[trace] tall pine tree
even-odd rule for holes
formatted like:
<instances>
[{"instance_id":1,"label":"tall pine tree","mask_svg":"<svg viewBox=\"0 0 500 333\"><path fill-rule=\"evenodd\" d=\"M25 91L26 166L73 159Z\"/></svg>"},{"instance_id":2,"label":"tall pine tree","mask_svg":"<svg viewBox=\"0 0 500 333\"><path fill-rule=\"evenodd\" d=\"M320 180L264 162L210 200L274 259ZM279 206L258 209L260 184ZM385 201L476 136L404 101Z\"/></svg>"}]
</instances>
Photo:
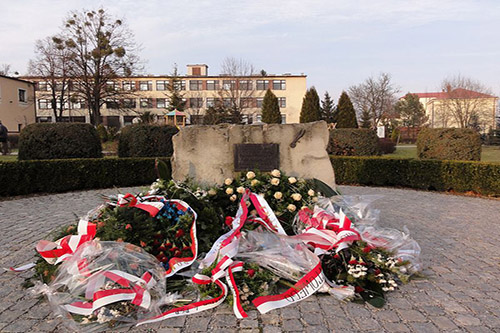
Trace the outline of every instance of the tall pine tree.
<instances>
[{"instance_id":1,"label":"tall pine tree","mask_svg":"<svg viewBox=\"0 0 500 333\"><path fill-rule=\"evenodd\" d=\"M264 97L262 107L262 122L270 124L271 123L281 123L281 114L278 99L270 89L268 89Z\"/></svg>"},{"instance_id":2,"label":"tall pine tree","mask_svg":"<svg viewBox=\"0 0 500 333\"><path fill-rule=\"evenodd\" d=\"M324 95L324 99L321 102L321 116L322 120L324 120L328 123L333 123L334 121L334 115L335 109L334 104L327 90Z\"/></svg>"},{"instance_id":3,"label":"tall pine tree","mask_svg":"<svg viewBox=\"0 0 500 333\"><path fill-rule=\"evenodd\" d=\"M320 100L316 90L314 87L311 87L306 93L303 99L303 101L300 116L300 123L304 123L317 121L321 120Z\"/></svg>"},{"instance_id":4,"label":"tall pine tree","mask_svg":"<svg viewBox=\"0 0 500 333\"><path fill-rule=\"evenodd\" d=\"M361 127L364 128L372 128L372 117L370 112L368 109L364 109L362 112L361 117Z\"/></svg>"},{"instance_id":5,"label":"tall pine tree","mask_svg":"<svg viewBox=\"0 0 500 333\"><path fill-rule=\"evenodd\" d=\"M355 111L352 103L347 93L343 91L339 99L337 108L338 110L336 128L358 128L358 124Z\"/></svg>"}]
</instances>

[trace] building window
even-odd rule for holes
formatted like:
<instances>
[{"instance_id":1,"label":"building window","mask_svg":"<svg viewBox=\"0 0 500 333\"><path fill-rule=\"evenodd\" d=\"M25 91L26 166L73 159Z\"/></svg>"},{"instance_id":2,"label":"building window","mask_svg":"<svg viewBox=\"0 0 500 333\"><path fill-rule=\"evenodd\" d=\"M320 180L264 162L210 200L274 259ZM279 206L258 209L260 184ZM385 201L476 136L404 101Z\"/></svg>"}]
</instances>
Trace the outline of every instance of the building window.
<instances>
[{"instance_id":1,"label":"building window","mask_svg":"<svg viewBox=\"0 0 500 333\"><path fill-rule=\"evenodd\" d=\"M42 82L38 82L38 86L37 86L39 91L46 91L50 90L50 88L48 84L48 82L46 82L40 81Z\"/></svg>"},{"instance_id":2,"label":"building window","mask_svg":"<svg viewBox=\"0 0 500 333\"><path fill-rule=\"evenodd\" d=\"M59 111L61 108L61 102L62 101L58 100L56 102L56 107ZM66 100L63 105L63 109L67 109L69 108L69 104Z\"/></svg>"},{"instance_id":3,"label":"building window","mask_svg":"<svg viewBox=\"0 0 500 333\"><path fill-rule=\"evenodd\" d=\"M286 88L286 81L284 80L273 80L273 90L285 90Z\"/></svg>"},{"instance_id":4,"label":"building window","mask_svg":"<svg viewBox=\"0 0 500 333\"><path fill-rule=\"evenodd\" d=\"M134 99L123 99L122 102L122 106L125 108L136 108L136 100Z\"/></svg>"},{"instance_id":5,"label":"building window","mask_svg":"<svg viewBox=\"0 0 500 333\"><path fill-rule=\"evenodd\" d=\"M18 89L18 96L19 102L25 102L23 103L27 102L26 90L24 89Z\"/></svg>"},{"instance_id":6,"label":"building window","mask_svg":"<svg viewBox=\"0 0 500 333\"><path fill-rule=\"evenodd\" d=\"M208 80L206 84L207 90L218 90L219 82L218 80Z\"/></svg>"},{"instance_id":7,"label":"building window","mask_svg":"<svg viewBox=\"0 0 500 333\"><path fill-rule=\"evenodd\" d=\"M123 81L123 90L124 90L128 91L135 90L135 81Z\"/></svg>"},{"instance_id":8,"label":"building window","mask_svg":"<svg viewBox=\"0 0 500 333\"><path fill-rule=\"evenodd\" d=\"M152 81L140 81L139 85L139 89L142 91L151 91L152 89Z\"/></svg>"},{"instance_id":9,"label":"building window","mask_svg":"<svg viewBox=\"0 0 500 333\"><path fill-rule=\"evenodd\" d=\"M278 99L279 107L282 108L286 108L286 97L279 97Z\"/></svg>"},{"instance_id":10,"label":"building window","mask_svg":"<svg viewBox=\"0 0 500 333\"><path fill-rule=\"evenodd\" d=\"M51 104L50 100L46 99L39 99L38 102L38 108L41 109L49 109L51 108Z\"/></svg>"},{"instance_id":11,"label":"building window","mask_svg":"<svg viewBox=\"0 0 500 333\"><path fill-rule=\"evenodd\" d=\"M168 101L164 98L157 98L156 101L156 107L160 109L162 108L166 108L167 107Z\"/></svg>"},{"instance_id":12,"label":"building window","mask_svg":"<svg viewBox=\"0 0 500 333\"><path fill-rule=\"evenodd\" d=\"M239 89L242 90L252 90L252 80L241 80L239 83Z\"/></svg>"},{"instance_id":13,"label":"building window","mask_svg":"<svg viewBox=\"0 0 500 333\"><path fill-rule=\"evenodd\" d=\"M261 122L262 118L262 115L258 114L257 116L256 114L256 122Z\"/></svg>"},{"instance_id":14,"label":"building window","mask_svg":"<svg viewBox=\"0 0 500 333\"><path fill-rule=\"evenodd\" d=\"M223 80L223 89L226 90L236 90L237 88L236 80Z\"/></svg>"},{"instance_id":15,"label":"building window","mask_svg":"<svg viewBox=\"0 0 500 333\"><path fill-rule=\"evenodd\" d=\"M233 106L233 100L235 99L229 98L223 98L222 103L223 101L223 107L228 108L234 107Z\"/></svg>"},{"instance_id":16,"label":"building window","mask_svg":"<svg viewBox=\"0 0 500 333\"><path fill-rule=\"evenodd\" d=\"M216 99L214 98L206 98L206 106L207 108L211 107L215 107L216 101Z\"/></svg>"},{"instance_id":17,"label":"building window","mask_svg":"<svg viewBox=\"0 0 500 333\"><path fill-rule=\"evenodd\" d=\"M267 90L269 86L269 80L257 80L256 83L256 90Z\"/></svg>"},{"instance_id":18,"label":"building window","mask_svg":"<svg viewBox=\"0 0 500 333\"><path fill-rule=\"evenodd\" d=\"M260 98L256 98L256 107L261 108L262 108L264 98L262 97L258 97Z\"/></svg>"},{"instance_id":19,"label":"building window","mask_svg":"<svg viewBox=\"0 0 500 333\"><path fill-rule=\"evenodd\" d=\"M202 90L202 80L190 80L189 83L190 90L196 90L194 91Z\"/></svg>"},{"instance_id":20,"label":"building window","mask_svg":"<svg viewBox=\"0 0 500 333\"><path fill-rule=\"evenodd\" d=\"M242 97L240 100L241 104L240 102L242 108L249 108L253 107L253 98L247 97Z\"/></svg>"},{"instance_id":21,"label":"building window","mask_svg":"<svg viewBox=\"0 0 500 333\"><path fill-rule=\"evenodd\" d=\"M141 98L140 101L140 108L152 108L152 98Z\"/></svg>"},{"instance_id":22,"label":"building window","mask_svg":"<svg viewBox=\"0 0 500 333\"><path fill-rule=\"evenodd\" d=\"M281 122L282 124L286 124L286 114L281 114Z\"/></svg>"},{"instance_id":23,"label":"building window","mask_svg":"<svg viewBox=\"0 0 500 333\"><path fill-rule=\"evenodd\" d=\"M119 87L117 82L111 81L107 81L106 83L106 87L107 91L114 91L118 90L118 86Z\"/></svg>"},{"instance_id":24,"label":"building window","mask_svg":"<svg viewBox=\"0 0 500 333\"><path fill-rule=\"evenodd\" d=\"M169 82L170 81L164 80L157 80L156 83L156 90L159 91L163 91L167 90Z\"/></svg>"},{"instance_id":25,"label":"building window","mask_svg":"<svg viewBox=\"0 0 500 333\"><path fill-rule=\"evenodd\" d=\"M189 98L189 104L190 108L202 108L203 106L203 98Z\"/></svg>"},{"instance_id":26,"label":"building window","mask_svg":"<svg viewBox=\"0 0 500 333\"><path fill-rule=\"evenodd\" d=\"M120 108L119 104L119 100L109 99L107 100L106 101L106 108L109 109L118 109Z\"/></svg>"},{"instance_id":27,"label":"building window","mask_svg":"<svg viewBox=\"0 0 500 333\"><path fill-rule=\"evenodd\" d=\"M173 82L174 88L177 91L186 90L186 81L184 80L176 80Z\"/></svg>"},{"instance_id":28,"label":"building window","mask_svg":"<svg viewBox=\"0 0 500 333\"><path fill-rule=\"evenodd\" d=\"M73 102L72 103L72 108L75 109L82 109L86 108L85 100L77 100Z\"/></svg>"}]
</instances>

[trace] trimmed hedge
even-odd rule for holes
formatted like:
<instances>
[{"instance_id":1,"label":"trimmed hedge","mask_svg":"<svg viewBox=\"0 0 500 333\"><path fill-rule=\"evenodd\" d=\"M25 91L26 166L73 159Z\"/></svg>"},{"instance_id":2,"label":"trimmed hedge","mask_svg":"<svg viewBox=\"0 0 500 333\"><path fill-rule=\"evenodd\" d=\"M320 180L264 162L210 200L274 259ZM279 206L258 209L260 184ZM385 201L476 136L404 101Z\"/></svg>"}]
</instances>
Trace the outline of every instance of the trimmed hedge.
<instances>
[{"instance_id":1,"label":"trimmed hedge","mask_svg":"<svg viewBox=\"0 0 500 333\"><path fill-rule=\"evenodd\" d=\"M395 142L388 138L380 138L379 141L379 148L383 155L384 154L390 154L396 151L396 146Z\"/></svg>"},{"instance_id":2,"label":"trimmed hedge","mask_svg":"<svg viewBox=\"0 0 500 333\"><path fill-rule=\"evenodd\" d=\"M96 130L91 124L75 123L38 123L28 125L21 131L19 139L19 151L18 160L50 159L83 158L98 158L102 157L102 149L100 140Z\"/></svg>"},{"instance_id":3,"label":"trimmed hedge","mask_svg":"<svg viewBox=\"0 0 500 333\"><path fill-rule=\"evenodd\" d=\"M145 157L168 156L173 156L173 150L172 137L179 131L176 127L172 126L144 124L136 124L124 127L119 135L118 156L121 157Z\"/></svg>"},{"instance_id":4,"label":"trimmed hedge","mask_svg":"<svg viewBox=\"0 0 500 333\"><path fill-rule=\"evenodd\" d=\"M417 156L424 159L457 160L479 161L481 153L481 139L479 133L472 129L446 128L424 128L419 133L417 139Z\"/></svg>"},{"instance_id":5,"label":"trimmed hedge","mask_svg":"<svg viewBox=\"0 0 500 333\"><path fill-rule=\"evenodd\" d=\"M379 139L374 131L370 129L360 128L361 129L345 128L336 129L330 130L329 144L327 150L330 155L351 156L365 156L380 155Z\"/></svg>"},{"instance_id":6,"label":"trimmed hedge","mask_svg":"<svg viewBox=\"0 0 500 333\"><path fill-rule=\"evenodd\" d=\"M43 160L8 162L0 162L0 196L7 196L22 195L41 192L48 193L54 193L78 190L117 187L151 184L157 178L155 170L155 158L101 158L99 159L77 159ZM170 166L170 158L162 159Z\"/></svg>"},{"instance_id":7,"label":"trimmed hedge","mask_svg":"<svg viewBox=\"0 0 500 333\"><path fill-rule=\"evenodd\" d=\"M387 158L388 157L346 157L330 156L335 172L337 184L352 184L382 186L397 186L428 190L464 192L472 191L479 194L500 197L500 163L493 163L462 161L449 161Z\"/></svg>"}]
</instances>

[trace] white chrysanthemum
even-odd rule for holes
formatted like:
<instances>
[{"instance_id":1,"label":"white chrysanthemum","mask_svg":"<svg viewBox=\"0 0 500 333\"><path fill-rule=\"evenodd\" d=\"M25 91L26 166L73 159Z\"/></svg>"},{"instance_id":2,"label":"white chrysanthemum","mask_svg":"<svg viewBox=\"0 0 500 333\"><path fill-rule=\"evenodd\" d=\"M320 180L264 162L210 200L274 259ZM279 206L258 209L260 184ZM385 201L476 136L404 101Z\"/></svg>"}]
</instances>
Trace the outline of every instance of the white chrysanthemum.
<instances>
[{"instance_id":1,"label":"white chrysanthemum","mask_svg":"<svg viewBox=\"0 0 500 333\"><path fill-rule=\"evenodd\" d=\"M232 184L233 180L231 178L227 178L226 180L225 178L224 184L229 186L230 185Z\"/></svg>"},{"instance_id":2,"label":"white chrysanthemum","mask_svg":"<svg viewBox=\"0 0 500 333\"><path fill-rule=\"evenodd\" d=\"M275 199L280 200L282 198L283 194L280 192L275 192L274 197Z\"/></svg>"},{"instance_id":3,"label":"white chrysanthemum","mask_svg":"<svg viewBox=\"0 0 500 333\"><path fill-rule=\"evenodd\" d=\"M275 186L279 185L280 181L278 178L272 178L270 182L271 184Z\"/></svg>"},{"instance_id":4,"label":"white chrysanthemum","mask_svg":"<svg viewBox=\"0 0 500 333\"><path fill-rule=\"evenodd\" d=\"M259 180L255 179L254 178L251 182L251 186L254 187L258 185L260 183Z\"/></svg>"},{"instance_id":5,"label":"white chrysanthemum","mask_svg":"<svg viewBox=\"0 0 500 333\"><path fill-rule=\"evenodd\" d=\"M312 197L315 195L315 191L311 189L308 191L308 195Z\"/></svg>"},{"instance_id":6,"label":"white chrysanthemum","mask_svg":"<svg viewBox=\"0 0 500 333\"><path fill-rule=\"evenodd\" d=\"M245 188L241 186L237 188L237 193L243 194L245 192Z\"/></svg>"},{"instance_id":7,"label":"white chrysanthemum","mask_svg":"<svg viewBox=\"0 0 500 333\"><path fill-rule=\"evenodd\" d=\"M234 192L233 188L227 188L226 191L227 196L228 195L232 195Z\"/></svg>"},{"instance_id":8,"label":"white chrysanthemum","mask_svg":"<svg viewBox=\"0 0 500 333\"><path fill-rule=\"evenodd\" d=\"M209 195L212 196L216 195L216 193L217 193L215 189L210 189L208 192Z\"/></svg>"},{"instance_id":9,"label":"white chrysanthemum","mask_svg":"<svg viewBox=\"0 0 500 333\"><path fill-rule=\"evenodd\" d=\"M297 182L297 179L294 177L289 177L288 180L290 184L293 184Z\"/></svg>"},{"instance_id":10,"label":"white chrysanthemum","mask_svg":"<svg viewBox=\"0 0 500 333\"><path fill-rule=\"evenodd\" d=\"M254 172L250 171L246 174L247 179L252 179L256 177L254 176L256 176Z\"/></svg>"},{"instance_id":11,"label":"white chrysanthemum","mask_svg":"<svg viewBox=\"0 0 500 333\"><path fill-rule=\"evenodd\" d=\"M287 208L290 212L294 212L296 210L296 206L292 204L289 204L287 207Z\"/></svg>"},{"instance_id":12,"label":"white chrysanthemum","mask_svg":"<svg viewBox=\"0 0 500 333\"><path fill-rule=\"evenodd\" d=\"M236 201L237 199L237 197L234 193L230 198L231 201Z\"/></svg>"},{"instance_id":13,"label":"white chrysanthemum","mask_svg":"<svg viewBox=\"0 0 500 333\"><path fill-rule=\"evenodd\" d=\"M271 175L274 177L280 177L281 175L280 171L276 169L275 169L271 171Z\"/></svg>"},{"instance_id":14,"label":"white chrysanthemum","mask_svg":"<svg viewBox=\"0 0 500 333\"><path fill-rule=\"evenodd\" d=\"M295 193L291 195L292 199L296 201L300 201L302 198L301 194L297 193Z\"/></svg>"}]
</instances>

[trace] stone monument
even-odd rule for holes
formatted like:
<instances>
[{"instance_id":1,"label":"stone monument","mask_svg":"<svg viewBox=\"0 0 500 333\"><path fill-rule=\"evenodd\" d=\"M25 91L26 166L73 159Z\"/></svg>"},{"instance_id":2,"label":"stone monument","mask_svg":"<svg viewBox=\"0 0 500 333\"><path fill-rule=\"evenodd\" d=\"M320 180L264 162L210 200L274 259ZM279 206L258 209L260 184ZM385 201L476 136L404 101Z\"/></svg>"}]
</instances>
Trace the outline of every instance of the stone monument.
<instances>
[{"instance_id":1,"label":"stone monument","mask_svg":"<svg viewBox=\"0 0 500 333\"><path fill-rule=\"evenodd\" d=\"M173 138L174 153L172 159L172 176L174 180L182 181L188 178L205 185L214 184L222 184L225 179L235 177L239 171L251 170L270 171L274 169L282 169L287 175L305 178L316 178L335 188L334 170L326 150L329 139L327 124L322 120L314 123L292 124L236 125L231 124L192 126L184 127Z\"/></svg>"}]
</instances>

